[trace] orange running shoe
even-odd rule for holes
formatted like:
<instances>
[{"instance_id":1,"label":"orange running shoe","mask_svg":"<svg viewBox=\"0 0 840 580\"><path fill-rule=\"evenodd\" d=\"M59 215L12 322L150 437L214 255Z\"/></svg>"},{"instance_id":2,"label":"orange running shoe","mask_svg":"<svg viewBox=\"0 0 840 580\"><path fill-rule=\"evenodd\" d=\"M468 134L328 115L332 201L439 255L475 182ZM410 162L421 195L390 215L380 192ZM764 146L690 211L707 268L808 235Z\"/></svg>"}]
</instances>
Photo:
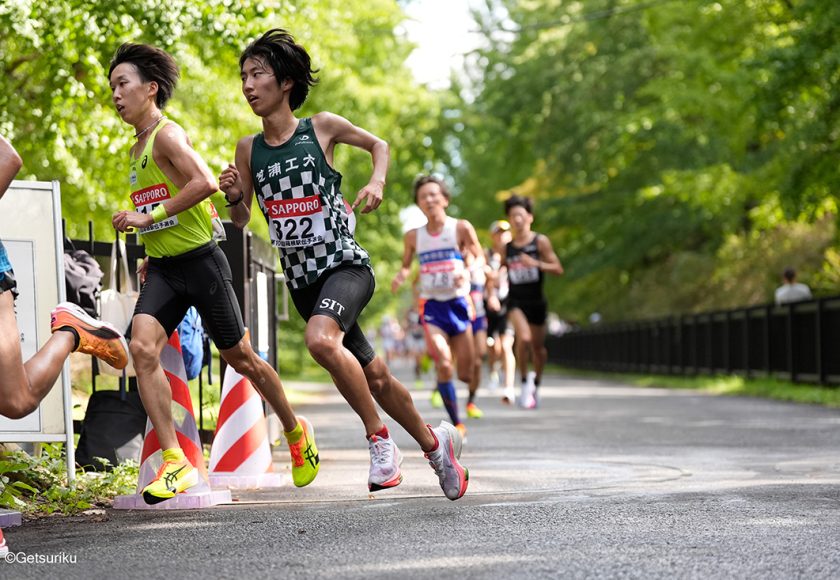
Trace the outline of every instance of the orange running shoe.
<instances>
[{"instance_id":1,"label":"orange running shoe","mask_svg":"<svg viewBox=\"0 0 840 580\"><path fill-rule=\"evenodd\" d=\"M467 418L473 418L478 419L483 417L483 411L474 403L468 403L466 408Z\"/></svg>"},{"instance_id":2,"label":"orange running shoe","mask_svg":"<svg viewBox=\"0 0 840 580\"><path fill-rule=\"evenodd\" d=\"M124 369L128 362L128 348L123 334L110 324L93 318L77 305L69 302L64 302L57 305L51 314L51 332L54 333L59 330L72 329L78 337L78 343L76 351L95 356L117 369Z\"/></svg>"}]
</instances>

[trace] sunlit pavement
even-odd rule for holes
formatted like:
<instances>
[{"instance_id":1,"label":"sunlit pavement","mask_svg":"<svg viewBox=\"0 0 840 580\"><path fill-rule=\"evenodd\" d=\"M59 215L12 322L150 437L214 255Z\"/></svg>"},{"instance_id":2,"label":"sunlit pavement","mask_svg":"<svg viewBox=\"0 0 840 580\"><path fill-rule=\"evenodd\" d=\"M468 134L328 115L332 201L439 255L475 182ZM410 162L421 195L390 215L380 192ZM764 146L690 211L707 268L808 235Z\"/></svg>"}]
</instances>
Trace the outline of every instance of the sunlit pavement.
<instances>
[{"instance_id":1,"label":"sunlit pavement","mask_svg":"<svg viewBox=\"0 0 840 580\"><path fill-rule=\"evenodd\" d=\"M369 494L366 488L368 453L361 424L332 386L308 387L320 391L315 403L296 409L314 422L322 460L320 475L310 487L234 492L235 504L193 512L106 512L106 522L88 518L52 518L6 531L11 549L32 554L74 553L77 564L0 564L0 578L70 578L231 577L246 573L255 578L390 578L400 574L418 578L690 577L832 578L840 576L840 410L743 398L720 398L691 392L635 388L614 383L549 376L540 390L540 408L533 412L501 404L500 393L483 392L478 401L486 417L467 421L468 441L461 458L472 474L467 495L454 503L443 497L433 471L409 436L391 420L386 421L404 455L404 481L397 489ZM430 408L428 388L411 391L423 416L433 425L445 418L443 410ZM275 450L276 470L289 474L286 450Z\"/></svg>"}]
</instances>

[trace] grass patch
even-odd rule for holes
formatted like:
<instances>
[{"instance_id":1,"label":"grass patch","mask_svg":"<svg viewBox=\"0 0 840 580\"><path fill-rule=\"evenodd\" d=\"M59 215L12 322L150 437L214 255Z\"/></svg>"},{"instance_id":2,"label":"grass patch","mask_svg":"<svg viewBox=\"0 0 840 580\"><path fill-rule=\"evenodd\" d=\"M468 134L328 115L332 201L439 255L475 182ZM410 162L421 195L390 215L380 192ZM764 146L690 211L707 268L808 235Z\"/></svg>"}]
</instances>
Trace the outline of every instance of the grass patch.
<instances>
[{"instance_id":1,"label":"grass patch","mask_svg":"<svg viewBox=\"0 0 840 580\"><path fill-rule=\"evenodd\" d=\"M73 482L68 481L64 448L63 444L44 444L34 456L18 450L0 452L0 507L18 510L30 517L35 517L57 513L71 515L96 507L110 507L114 496L134 493L137 483L139 468L135 462L127 462L114 467L111 471L99 472L87 472L78 468Z\"/></svg>"},{"instance_id":2,"label":"grass patch","mask_svg":"<svg viewBox=\"0 0 840 580\"><path fill-rule=\"evenodd\" d=\"M746 378L735 375L698 376L694 377L621 373L608 373L567 368L552 365L546 369L563 374L616 381L640 387L653 387L675 389L691 389L719 395L755 397L840 408L840 388L799 383L770 378Z\"/></svg>"}]
</instances>

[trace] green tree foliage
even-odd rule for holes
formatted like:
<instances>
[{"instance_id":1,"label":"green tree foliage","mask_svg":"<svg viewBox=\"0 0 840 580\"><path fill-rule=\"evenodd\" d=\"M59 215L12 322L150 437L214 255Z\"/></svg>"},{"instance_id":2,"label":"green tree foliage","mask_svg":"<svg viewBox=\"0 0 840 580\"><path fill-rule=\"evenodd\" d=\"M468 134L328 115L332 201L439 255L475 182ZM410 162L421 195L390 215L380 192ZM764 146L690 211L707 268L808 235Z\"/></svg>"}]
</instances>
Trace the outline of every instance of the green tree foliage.
<instances>
[{"instance_id":1,"label":"green tree foliage","mask_svg":"<svg viewBox=\"0 0 840 580\"><path fill-rule=\"evenodd\" d=\"M374 255L378 279L387 281L398 267L401 244L398 210L409 203L411 181L432 157L424 142L436 126L440 104L437 96L416 85L404 63L413 47L395 31L406 16L393 0L246 1L242 0L115 0L111 2L6 0L0 6L0 64L0 131L12 140L25 162L20 178L61 181L63 213L70 237L86 237L88 219L93 219L98 239L114 239L110 219L115 210L128 208L127 151L133 141L133 129L121 121L112 107L107 75L110 58L121 42L147 42L168 50L180 64L182 79L165 113L185 128L194 145L215 172L231 163L237 138L262 128L240 93L238 56L247 43L269 28L282 27L291 31L310 52L320 80L301 112L303 116L330 109L385 139L391 144L392 162L384 203L377 212L358 217L357 238ZM338 146L335 163L344 176L343 191L351 201L368 180L372 166L368 154ZM291 322L280 329L284 350L300 353L302 325L295 313ZM368 312L371 319L393 302L386 284L381 284ZM260 235L267 235L264 221L256 210L250 227ZM224 215L222 195L215 195L215 204ZM288 364L301 361L297 355Z\"/></svg>"},{"instance_id":2,"label":"green tree foliage","mask_svg":"<svg viewBox=\"0 0 840 580\"><path fill-rule=\"evenodd\" d=\"M776 0L604 0L532 2L527 0L492 0L476 15L487 45L478 52L470 80L455 88L462 101L457 110L457 163L452 165L457 182L471 201L468 214L479 225L500 215L500 202L513 188L539 200L535 229L549 233L568 272L565 278L551 282L552 306L566 317L579 319L596 310L613 319L728 307L769 300L783 265L793 263L823 292L838 291L827 265L836 237L832 215L836 214L838 103L840 75L839 4L825 0L784 1Z\"/></svg>"}]
</instances>

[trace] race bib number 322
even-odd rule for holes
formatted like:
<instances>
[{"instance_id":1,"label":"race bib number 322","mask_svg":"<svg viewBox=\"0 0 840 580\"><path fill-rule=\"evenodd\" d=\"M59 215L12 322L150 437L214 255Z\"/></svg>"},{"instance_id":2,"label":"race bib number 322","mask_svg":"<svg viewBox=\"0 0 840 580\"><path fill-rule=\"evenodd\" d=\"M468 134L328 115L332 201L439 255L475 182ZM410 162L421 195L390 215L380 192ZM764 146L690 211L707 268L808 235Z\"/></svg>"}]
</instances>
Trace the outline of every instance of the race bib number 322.
<instances>
[{"instance_id":1,"label":"race bib number 322","mask_svg":"<svg viewBox=\"0 0 840 580\"><path fill-rule=\"evenodd\" d=\"M284 200L269 200L265 202L270 224L270 235L273 246L280 248L294 248L305 247L321 243L325 240L325 228L324 207L319 196L309 196L304 198Z\"/></svg>"}]
</instances>

